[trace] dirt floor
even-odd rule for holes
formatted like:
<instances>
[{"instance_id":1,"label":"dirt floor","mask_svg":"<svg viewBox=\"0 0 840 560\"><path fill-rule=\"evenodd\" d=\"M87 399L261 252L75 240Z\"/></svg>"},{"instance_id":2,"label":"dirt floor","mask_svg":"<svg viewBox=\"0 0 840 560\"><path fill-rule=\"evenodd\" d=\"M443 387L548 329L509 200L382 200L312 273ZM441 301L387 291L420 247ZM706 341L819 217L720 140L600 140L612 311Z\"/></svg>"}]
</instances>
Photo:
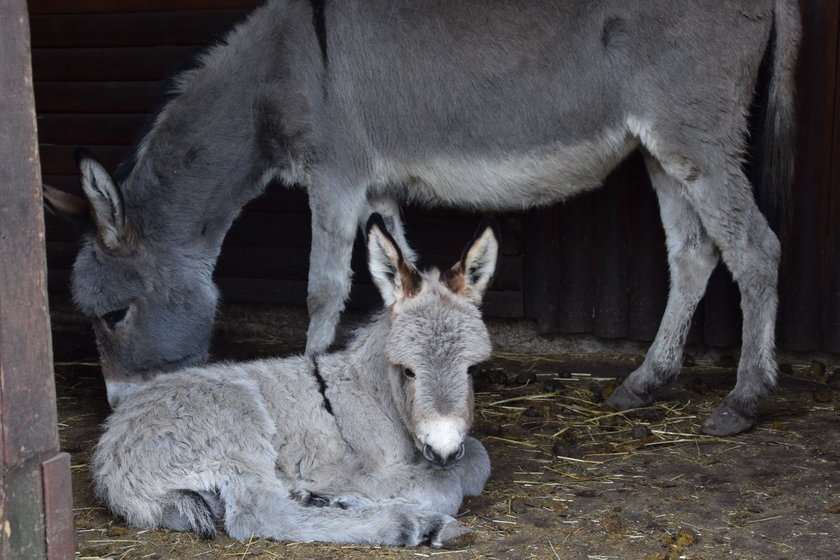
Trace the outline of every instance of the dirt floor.
<instances>
[{"instance_id":1,"label":"dirt floor","mask_svg":"<svg viewBox=\"0 0 840 560\"><path fill-rule=\"evenodd\" d=\"M490 452L494 472L482 496L465 501L459 519L473 530L470 541L451 551L426 548L405 549L371 546L282 543L260 540L241 542L222 536L211 542L199 542L193 534L133 530L104 510L91 493L87 461L108 411L91 335L71 313L55 313L54 344L62 447L72 455L77 544L80 559L233 559L508 558L660 560L670 559L817 560L840 559L840 449L837 430L840 417L840 375L818 362L784 363L780 390L762 407L760 425L747 434L722 439L700 435L699 425L734 384L734 360L688 361L679 385L664 393L654 406L623 413L608 412L599 406L616 384L615 377L628 374L641 360L637 354L537 354L517 348L499 348L476 376L477 410L474 432ZM248 320L248 314L236 313L217 332L214 355L235 360L287 353L303 348L301 317L263 330Z\"/></svg>"}]
</instances>

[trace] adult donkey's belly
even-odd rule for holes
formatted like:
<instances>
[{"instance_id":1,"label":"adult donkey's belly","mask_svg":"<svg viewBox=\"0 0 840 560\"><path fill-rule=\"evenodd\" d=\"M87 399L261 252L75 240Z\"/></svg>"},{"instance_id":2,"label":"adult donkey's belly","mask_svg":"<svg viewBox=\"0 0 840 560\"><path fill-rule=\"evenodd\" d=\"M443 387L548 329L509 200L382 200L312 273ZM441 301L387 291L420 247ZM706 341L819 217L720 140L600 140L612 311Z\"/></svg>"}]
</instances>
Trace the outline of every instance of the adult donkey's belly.
<instances>
[{"instance_id":1,"label":"adult donkey's belly","mask_svg":"<svg viewBox=\"0 0 840 560\"><path fill-rule=\"evenodd\" d=\"M593 139L570 144L557 143L523 152L458 154L454 153L433 155L405 160L381 158L378 166L381 183L396 189L398 198L428 204L435 204L490 210L516 210L555 202L580 192L600 186L607 174L638 145L638 140L625 129L604 130Z\"/></svg>"}]
</instances>

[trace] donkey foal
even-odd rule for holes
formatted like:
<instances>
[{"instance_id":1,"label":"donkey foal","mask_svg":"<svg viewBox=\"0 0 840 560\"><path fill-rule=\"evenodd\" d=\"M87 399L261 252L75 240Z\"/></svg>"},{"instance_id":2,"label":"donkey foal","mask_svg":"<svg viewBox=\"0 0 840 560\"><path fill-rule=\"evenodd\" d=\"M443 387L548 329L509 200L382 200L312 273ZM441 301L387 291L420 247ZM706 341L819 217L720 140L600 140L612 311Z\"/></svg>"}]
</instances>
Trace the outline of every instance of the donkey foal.
<instances>
[{"instance_id":1,"label":"donkey foal","mask_svg":"<svg viewBox=\"0 0 840 560\"><path fill-rule=\"evenodd\" d=\"M466 532L453 518L465 495L479 495L490 473L489 457L481 443L467 434L473 419L473 392L468 367L487 358L492 348L478 306L495 269L499 244L493 227L484 223L458 263L443 274L434 269L419 273L387 230L381 217L375 213L368 222L369 270L387 306L372 323L359 330L345 351L311 358L297 357L187 369L155 378L119 402L94 453L93 470L96 491L113 511L135 526L193 530L206 539L215 536L216 519L221 519L232 538L266 537L279 540L363 542L413 546L427 541L436 547Z\"/></svg>"}]
</instances>

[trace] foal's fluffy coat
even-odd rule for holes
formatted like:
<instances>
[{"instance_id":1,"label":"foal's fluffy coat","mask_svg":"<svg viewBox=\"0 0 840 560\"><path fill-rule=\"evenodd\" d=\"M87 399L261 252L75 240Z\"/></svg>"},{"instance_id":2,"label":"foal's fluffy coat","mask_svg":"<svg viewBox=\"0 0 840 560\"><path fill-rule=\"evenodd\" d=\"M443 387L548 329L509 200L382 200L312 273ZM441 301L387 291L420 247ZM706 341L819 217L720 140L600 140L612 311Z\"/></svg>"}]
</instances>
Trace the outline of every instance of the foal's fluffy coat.
<instances>
[{"instance_id":1,"label":"foal's fluffy coat","mask_svg":"<svg viewBox=\"0 0 840 560\"><path fill-rule=\"evenodd\" d=\"M388 307L360 331L345 351L313 358L297 357L189 369L158 376L122 400L109 419L94 456L93 473L97 492L112 510L135 526L194 530L207 539L215 535L216 519L223 519L226 531L234 538L262 537L306 541L365 542L399 545L439 544L464 532L453 518L465 495L480 494L491 469L483 444L466 435L472 423L473 396L468 367L489 357L490 341L477 306L495 268L498 244L493 227L484 224L460 261L449 272L418 272L405 257L377 214L368 223L369 269Z\"/></svg>"}]
</instances>

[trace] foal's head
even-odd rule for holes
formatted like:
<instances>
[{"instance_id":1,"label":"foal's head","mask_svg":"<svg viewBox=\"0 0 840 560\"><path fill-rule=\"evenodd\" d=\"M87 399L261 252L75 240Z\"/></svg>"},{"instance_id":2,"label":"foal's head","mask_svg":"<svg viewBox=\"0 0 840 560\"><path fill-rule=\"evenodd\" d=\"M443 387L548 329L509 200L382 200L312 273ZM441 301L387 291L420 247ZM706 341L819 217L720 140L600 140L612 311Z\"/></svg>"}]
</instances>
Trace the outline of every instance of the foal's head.
<instances>
[{"instance_id":1,"label":"foal's head","mask_svg":"<svg viewBox=\"0 0 840 560\"><path fill-rule=\"evenodd\" d=\"M464 455L464 440L473 420L473 395L472 382L468 369L473 365L488 358L491 350L489 336L479 309L482 297L494 273L498 254L498 238L494 225L488 221L483 223L457 263L441 274L437 269L420 272L407 260L378 215L374 214L368 222L368 250L371 275L391 313L392 324L386 343L386 356L390 363L389 381L392 393L408 430L412 433L417 447L429 461L441 467L449 467Z\"/></svg>"}]
</instances>

